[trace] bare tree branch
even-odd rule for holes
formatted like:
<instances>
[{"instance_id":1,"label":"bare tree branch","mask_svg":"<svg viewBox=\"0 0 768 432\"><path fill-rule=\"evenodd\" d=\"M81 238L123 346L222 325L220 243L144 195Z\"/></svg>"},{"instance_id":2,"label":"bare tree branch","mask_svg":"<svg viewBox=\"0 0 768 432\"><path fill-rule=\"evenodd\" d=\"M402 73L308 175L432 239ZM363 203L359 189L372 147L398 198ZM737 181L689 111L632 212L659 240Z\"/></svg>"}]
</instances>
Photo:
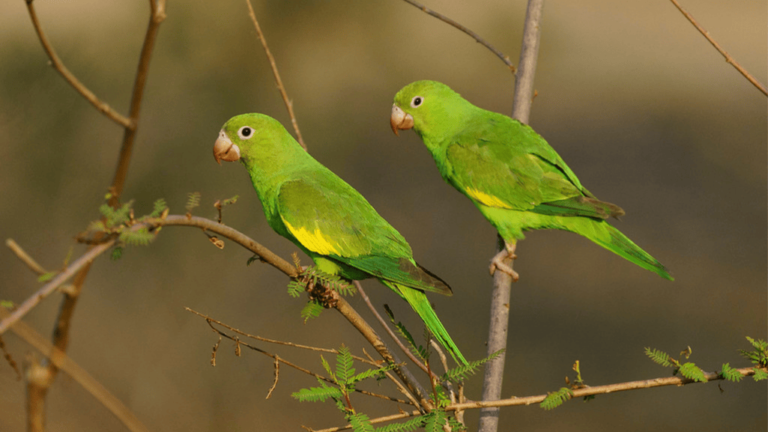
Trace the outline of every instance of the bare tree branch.
<instances>
[{"instance_id":1,"label":"bare tree branch","mask_svg":"<svg viewBox=\"0 0 768 432\"><path fill-rule=\"evenodd\" d=\"M272 71L274 75L276 83L288 111L292 124L297 136L297 140L304 150L307 150L294 113L292 101L290 100L284 87L278 71L276 63L269 49L265 38L257 20L252 6L250 0L246 0L250 16L252 20L260 41L264 49L270 63Z\"/></svg>"},{"instance_id":2,"label":"bare tree branch","mask_svg":"<svg viewBox=\"0 0 768 432\"><path fill-rule=\"evenodd\" d=\"M63 352L57 349L41 335L22 321L16 321L11 328L11 331L32 346L51 361L56 367L69 375L119 419L131 432L148 432L148 430L134 414L118 399ZM28 371L36 376L27 379L51 379L48 368L37 365L43 370ZM6 319L9 315L5 308L0 307L0 318ZM45 383L40 383L37 388L45 388Z\"/></svg>"},{"instance_id":3,"label":"bare tree branch","mask_svg":"<svg viewBox=\"0 0 768 432\"><path fill-rule=\"evenodd\" d=\"M691 14L686 11L676 0L670 0L677 8L715 48L725 58L726 62L730 64L735 68L751 83L766 96L768 96L768 91L763 84L762 84L747 71L726 52L709 34L694 18Z\"/></svg>"},{"instance_id":4,"label":"bare tree branch","mask_svg":"<svg viewBox=\"0 0 768 432\"><path fill-rule=\"evenodd\" d=\"M9 316L0 321L0 335L4 333L15 323L41 302L45 298L55 291L60 286L64 283L78 271L91 262L99 255L108 249L114 244L115 240L111 239L90 249L84 254L41 288L32 296L26 300Z\"/></svg>"},{"instance_id":5,"label":"bare tree branch","mask_svg":"<svg viewBox=\"0 0 768 432\"><path fill-rule=\"evenodd\" d=\"M136 128L130 119L118 113L107 104L101 101L72 74L61 61L55 52L42 29L36 14L33 2L35 0L26 0L27 8L35 30L45 51L49 58L54 69L61 74L66 81L98 110L115 122L127 129Z\"/></svg>"},{"instance_id":6,"label":"bare tree branch","mask_svg":"<svg viewBox=\"0 0 768 432\"><path fill-rule=\"evenodd\" d=\"M512 277L504 271L495 271L494 287L492 295L488 344L488 355L503 349L503 353L486 364L482 397L483 401L498 400L501 396L505 360L507 353L508 326L510 306ZM529 0L527 9L519 67L515 75L516 83L513 104L512 117L524 123L528 123L532 101L534 76L536 67L540 36L540 25L544 0ZM490 408L481 410L479 432L495 432L498 428L499 408ZM499 252L505 247L503 239L499 238ZM503 263L510 265L513 257L508 257Z\"/></svg>"},{"instance_id":7,"label":"bare tree branch","mask_svg":"<svg viewBox=\"0 0 768 432\"><path fill-rule=\"evenodd\" d=\"M18 258L22 260L31 270L39 275L45 274L46 270L41 266L32 258L12 239L6 239L6 245L16 254Z\"/></svg>"},{"instance_id":8,"label":"bare tree branch","mask_svg":"<svg viewBox=\"0 0 768 432\"><path fill-rule=\"evenodd\" d=\"M501 52L473 31L462 25L450 18L426 7L418 2L411 0L403 0L406 2L428 14L458 29L473 38L477 42L484 46L492 52L506 64L513 73L515 73L515 67L511 62L509 57Z\"/></svg>"}]
</instances>

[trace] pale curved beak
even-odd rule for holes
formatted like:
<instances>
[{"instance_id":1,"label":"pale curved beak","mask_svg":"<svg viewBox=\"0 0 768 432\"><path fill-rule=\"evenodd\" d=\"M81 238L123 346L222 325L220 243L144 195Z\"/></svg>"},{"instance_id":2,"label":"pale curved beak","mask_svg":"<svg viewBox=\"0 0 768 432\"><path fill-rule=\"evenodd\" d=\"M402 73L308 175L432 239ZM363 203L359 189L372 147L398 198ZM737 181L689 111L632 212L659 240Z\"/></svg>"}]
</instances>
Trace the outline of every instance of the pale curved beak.
<instances>
[{"instance_id":1,"label":"pale curved beak","mask_svg":"<svg viewBox=\"0 0 768 432\"><path fill-rule=\"evenodd\" d=\"M227 136L223 129L221 131L215 143L213 151L214 157L217 163L221 164L221 160L232 162L240 159L240 150L238 146L233 143Z\"/></svg>"},{"instance_id":2,"label":"pale curved beak","mask_svg":"<svg viewBox=\"0 0 768 432\"><path fill-rule=\"evenodd\" d=\"M406 114L401 108L394 104L393 103L390 120L390 124L394 133L399 136L398 130L404 130L411 129L414 124L413 118L410 114Z\"/></svg>"}]
</instances>

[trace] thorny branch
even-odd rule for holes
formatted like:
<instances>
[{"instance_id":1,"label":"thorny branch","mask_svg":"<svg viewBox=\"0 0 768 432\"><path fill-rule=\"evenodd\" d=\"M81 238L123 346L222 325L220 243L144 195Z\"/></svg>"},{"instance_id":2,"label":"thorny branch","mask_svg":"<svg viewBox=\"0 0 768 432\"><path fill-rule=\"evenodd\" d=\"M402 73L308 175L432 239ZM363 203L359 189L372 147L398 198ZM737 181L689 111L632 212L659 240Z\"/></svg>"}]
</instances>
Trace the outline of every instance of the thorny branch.
<instances>
[{"instance_id":1,"label":"thorny branch","mask_svg":"<svg viewBox=\"0 0 768 432\"><path fill-rule=\"evenodd\" d=\"M726 52L693 17L693 16L684 9L682 7L677 0L670 0L676 7L713 46L725 58L726 62L731 64L735 68L751 83L766 96L768 96L768 90L755 78L747 71Z\"/></svg>"},{"instance_id":2,"label":"thorny branch","mask_svg":"<svg viewBox=\"0 0 768 432\"><path fill-rule=\"evenodd\" d=\"M682 377L668 377L598 386L572 390L572 398L580 398L593 395L614 393L622 391L636 390L667 386L681 386L698 383L696 381ZM445 408L446 411L453 411L493 407L517 406L537 404L543 401L548 395L521 397L513 397L501 400L480 402L471 402L452 404ZM412 411L373 419L369 421L374 424L403 419L420 415L419 411ZM706 382L723 380L724 378L715 372L705 373ZM736 369L742 376L753 376L756 370L752 367ZM314 432L334 432L352 429L348 426L323 429Z\"/></svg>"},{"instance_id":3,"label":"thorny branch","mask_svg":"<svg viewBox=\"0 0 768 432\"><path fill-rule=\"evenodd\" d=\"M428 8L425 6L413 0L403 0L406 2L428 14L456 28L473 38L477 42L484 46L492 52L506 64L513 73L516 71L515 67L512 63L509 57L501 52L473 31L446 16Z\"/></svg>"},{"instance_id":4,"label":"thorny branch","mask_svg":"<svg viewBox=\"0 0 768 432\"><path fill-rule=\"evenodd\" d=\"M293 109L293 105L287 94L278 71L276 63L269 49L265 38L257 20L252 6L250 0L246 0L250 15L259 38L270 63L272 71L274 75L276 83L288 111L292 124L297 136L298 141L304 150L308 150L307 149L300 131Z\"/></svg>"}]
</instances>

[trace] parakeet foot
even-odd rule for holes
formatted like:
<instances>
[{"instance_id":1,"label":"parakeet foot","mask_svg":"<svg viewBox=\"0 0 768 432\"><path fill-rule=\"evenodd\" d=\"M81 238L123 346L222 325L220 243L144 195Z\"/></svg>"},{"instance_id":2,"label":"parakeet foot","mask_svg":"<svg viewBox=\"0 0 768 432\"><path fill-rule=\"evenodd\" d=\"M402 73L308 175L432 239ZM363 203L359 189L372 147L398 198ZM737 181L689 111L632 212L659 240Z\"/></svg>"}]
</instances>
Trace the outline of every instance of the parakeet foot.
<instances>
[{"instance_id":1,"label":"parakeet foot","mask_svg":"<svg viewBox=\"0 0 768 432\"><path fill-rule=\"evenodd\" d=\"M489 270L491 275L493 276L497 269L509 275L513 280L515 282L519 280L519 274L512 269L512 266L503 262L506 258L510 258L513 260L517 258L515 254L516 245L505 244L505 248L502 250L492 258Z\"/></svg>"}]
</instances>

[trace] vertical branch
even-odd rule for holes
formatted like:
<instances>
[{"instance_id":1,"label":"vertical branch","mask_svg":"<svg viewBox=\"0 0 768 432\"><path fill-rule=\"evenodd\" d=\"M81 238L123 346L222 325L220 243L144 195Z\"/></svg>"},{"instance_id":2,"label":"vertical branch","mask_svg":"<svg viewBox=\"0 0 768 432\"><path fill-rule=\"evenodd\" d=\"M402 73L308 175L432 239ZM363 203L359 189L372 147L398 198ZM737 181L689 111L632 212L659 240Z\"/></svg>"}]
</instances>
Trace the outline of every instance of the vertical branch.
<instances>
[{"instance_id":1,"label":"vertical branch","mask_svg":"<svg viewBox=\"0 0 768 432\"><path fill-rule=\"evenodd\" d=\"M499 400L501 395L505 358L508 352L506 348L507 340L512 278L506 272L496 271L494 278L494 287L492 295L488 343L488 355L505 348L504 353L486 364L482 397L483 401ZM526 15L521 53L517 71L512 113L512 117L524 123L528 123L533 95L533 84L540 39L540 24L544 0L529 0ZM499 408L482 408L480 415L479 432L492 432L498 429ZM504 242L500 238L499 251L504 247ZM511 264L511 258L507 258L506 264Z\"/></svg>"},{"instance_id":2,"label":"vertical branch","mask_svg":"<svg viewBox=\"0 0 768 432\"><path fill-rule=\"evenodd\" d=\"M276 83L288 111L292 124L297 136L298 141L304 150L308 150L303 140L293 109L292 101L290 100L284 87L278 71L276 63L269 49L265 38L260 27L251 4L250 0L246 0L250 16L252 20L260 41L264 49L271 66Z\"/></svg>"}]
</instances>

